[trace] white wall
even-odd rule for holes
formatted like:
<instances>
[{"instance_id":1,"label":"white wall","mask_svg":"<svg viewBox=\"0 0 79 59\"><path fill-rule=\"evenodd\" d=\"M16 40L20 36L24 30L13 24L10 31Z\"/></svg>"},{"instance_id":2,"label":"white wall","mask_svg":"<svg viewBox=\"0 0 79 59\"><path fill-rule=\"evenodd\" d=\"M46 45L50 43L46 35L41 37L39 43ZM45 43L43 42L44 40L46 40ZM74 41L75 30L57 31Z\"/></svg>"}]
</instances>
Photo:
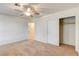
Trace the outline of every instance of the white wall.
<instances>
[{"instance_id":1,"label":"white wall","mask_svg":"<svg viewBox=\"0 0 79 59\"><path fill-rule=\"evenodd\" d=\"M40 25L40 22L38 22L39 20L42 20L40 18L39 19L35 19L38 20L38 21L36 21L37 22L36 25L38 26L36 27L37 29L36 30L37 31L36 34L38 34L39 33L39 39L37 38L38 37L38 35L36 35L36 40L38 40L43 42L42 39L45 40L44 42L46 42L46 43L55 44L55 45L59 45L59 18L70 17L70 16L75 16L76 17L76 27L75 27L76 28L76 33L75 34L76 35L76 38L75 38L75 47L76 47L76 51L78 51L79 52L79 11L78 10L79 10L79 7L68 10L65 10L66 11L58 12L58 13L50 14L42 17L44 21L45 20L45 22L50 21L48 23L43 23L43 24L50 24L51 23L51 25L50 25L46 28L45 31L47 28L50 28L50 29L48 29L48 34L45 35L48 35L48 37L46 37L47 39L44 39L44 37L42 35L44 33L42 31L44 31L44 30L41 30L41 26L44 26L44 25ZM37 25L38 23L39 25ZM39 29L38 27L40 27ZM50 32L52 32L51 34ZM48 40L47 42L46 40ZM38 30L40 30L38 31ZM48 38L48 37L50 37ZM51 29L51 30L50 30ZM41 39L41 40L40 40Z\"/></svg>"},{"instance_id":2,"label":"white wall","mask_svg":"<svg viewBox=\"0 0 79 59\"><path fill-rule=\"evenodd\" d=\"M6 44L14 42L23 40L27 39L27 24L26 19L19 17L12 16L4 15L0 15L0 45Z\"/></svg>"}]
</instances>

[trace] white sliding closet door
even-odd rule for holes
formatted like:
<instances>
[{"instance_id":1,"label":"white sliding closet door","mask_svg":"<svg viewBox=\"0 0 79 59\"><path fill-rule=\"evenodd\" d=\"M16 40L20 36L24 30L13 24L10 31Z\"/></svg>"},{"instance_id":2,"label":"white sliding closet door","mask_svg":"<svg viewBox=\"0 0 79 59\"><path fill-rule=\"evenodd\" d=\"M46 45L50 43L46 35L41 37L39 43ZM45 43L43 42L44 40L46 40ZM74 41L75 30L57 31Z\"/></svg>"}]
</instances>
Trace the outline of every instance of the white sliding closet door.
<instances>
[{"instance_id":1,"label":"white sliding closet door","mask_svg":"<svg viewBox=\"0 0 79 59\"><path fill-rule=\"evenodd\" d=\"M64 44L75 45L75 18L74 17L70 18L64 19L64 41L63 39L64 43Z\"/></svg>"}]
</instances>

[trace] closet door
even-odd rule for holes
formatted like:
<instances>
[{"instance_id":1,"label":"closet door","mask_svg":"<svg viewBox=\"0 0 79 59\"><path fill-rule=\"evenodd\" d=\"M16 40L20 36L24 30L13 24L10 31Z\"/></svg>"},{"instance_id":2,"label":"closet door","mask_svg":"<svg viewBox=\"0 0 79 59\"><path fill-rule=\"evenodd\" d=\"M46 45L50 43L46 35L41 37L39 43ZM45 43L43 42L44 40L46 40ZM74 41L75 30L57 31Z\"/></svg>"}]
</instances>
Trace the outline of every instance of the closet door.
<instances>
[{"instance_id":1,"label":"closet door","mask_svg":"<svg viewBox=\"0 0 79 59\"><path fill-rule=\"evenodd\" d=\"M47 43L47 24L45 19L36 19L35 22L35 40L42 42Z\"/></svg>"},{"instance_id":2,"label":"closet door","mask_svg":"<svg viewBox=\"0 0 79 59\"><path fill-rule=\"evenodd\" d=\"M68 17L70 18L65 18L64 21L64 42L63 40L64 44L72 45L75 45L75 17Z\"/></svg>"},{"instance_id":3,"label":"closet door","mask_svg":"<svg viewBox=\"0 0 79 59\"><path fill-rule=\"evenodd\" d=\"M56 20L52 19L54 20L49 20L47 21L48 33L48 43L56 45L59 45L59 22L60 21Z\"/></svg>"}]
</instances>

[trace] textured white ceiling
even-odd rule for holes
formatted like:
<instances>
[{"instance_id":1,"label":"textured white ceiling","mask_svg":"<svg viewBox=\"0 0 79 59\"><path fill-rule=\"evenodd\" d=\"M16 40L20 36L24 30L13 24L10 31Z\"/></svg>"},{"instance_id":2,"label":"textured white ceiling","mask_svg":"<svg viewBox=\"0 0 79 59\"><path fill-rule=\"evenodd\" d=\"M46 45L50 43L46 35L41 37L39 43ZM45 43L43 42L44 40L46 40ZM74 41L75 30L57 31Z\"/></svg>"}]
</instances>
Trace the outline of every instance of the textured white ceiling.
<instances>
[{"instance_id":1,"label":"textured white ceiling","mask_svg":"<svg viewBox=\"0 0 79 59\"><path fill-rule=\"evenodd\" d=\"M77 3L38 3L34 4L36 3L32 4L34 3L30 4L33 5L37 7L38 7L38 8L40 11L41 15L40 16L49 14L58 12L69 9L74 8L79 6L79 4ZM12 6L13 8L13 4L11 3L0 3L0 14L7 14L8 15L19 16L23 14L19 11L17 11L11 8Z\"/></svg>"}]
</instances>

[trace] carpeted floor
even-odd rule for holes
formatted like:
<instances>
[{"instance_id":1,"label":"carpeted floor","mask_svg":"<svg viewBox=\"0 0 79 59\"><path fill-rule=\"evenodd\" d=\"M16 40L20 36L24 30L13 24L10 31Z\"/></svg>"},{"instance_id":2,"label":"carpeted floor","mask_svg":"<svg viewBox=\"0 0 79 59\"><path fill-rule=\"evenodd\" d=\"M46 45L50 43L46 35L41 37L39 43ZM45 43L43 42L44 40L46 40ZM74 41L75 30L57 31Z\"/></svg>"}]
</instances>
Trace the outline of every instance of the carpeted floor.
<instances>
[{"instance_id":1,"label":"carpeted floor","mask_svg":"<svg viewBox=\"0 0 79 59\"><path fill-rule=\"evenodd\" d=\"M60 47L58 46L47 44L36 41L35 41L31 44L30 45L29 41L20 41L22 42L18 42L6 45L2 46L0 46L0 55L3 56L77 56L78 55L77 52L76 53L73 46L65 45L61 45Z\"/></svg>"}]
</instances>

